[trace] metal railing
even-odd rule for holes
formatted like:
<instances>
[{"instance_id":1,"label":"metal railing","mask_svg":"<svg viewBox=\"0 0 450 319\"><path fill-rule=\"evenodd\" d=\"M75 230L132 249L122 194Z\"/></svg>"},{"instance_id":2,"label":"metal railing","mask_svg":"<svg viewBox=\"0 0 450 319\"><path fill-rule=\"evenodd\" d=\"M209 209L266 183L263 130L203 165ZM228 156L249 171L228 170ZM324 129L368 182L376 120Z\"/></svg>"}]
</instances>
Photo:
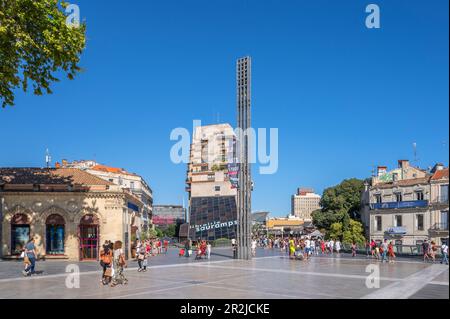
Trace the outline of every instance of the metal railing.
<instances>
[{"instance_id":1,"label":"metal railing","mask_svg":"<svg viewBox=\"0 0 450 319\"><path fill-rule=\"evenodd\" d=\"M432 203L449 204L449 199L448 195L442 195L438 196L434 198L433 199Z\"/></svg>"},{"instance_id":2,"label":"metal railing","mask_svg":"<svg viewBox=\"0 0 450 319\"><path fill-rule=\"evenodd\" d=\"M429 229L434 230L443 231L447 231L449 230L448 223L436 223Z\"/></svg>"},{"instance_id":3,"label":"metal railing","mask_svg":"<svg viewBox=\"0 0 450 319\"><path fill-rule=\"evenodd\" d=\"M422 245L418 244L420 245L394 245L394 253L398 256L412 257L416 257L423 256L423 250ZM358 245L357 250L357 254L364 255L366 255L366 248L364 247L359 247ZM343 250L343 251L347 252L351 252L351 245L349 244L342 244ZM437 248L436 252L436 256L440 256L441 254L441 248L440 246L436 246ZM371 254L371 252L368 253Z\"/></svg>"}]
</instances>

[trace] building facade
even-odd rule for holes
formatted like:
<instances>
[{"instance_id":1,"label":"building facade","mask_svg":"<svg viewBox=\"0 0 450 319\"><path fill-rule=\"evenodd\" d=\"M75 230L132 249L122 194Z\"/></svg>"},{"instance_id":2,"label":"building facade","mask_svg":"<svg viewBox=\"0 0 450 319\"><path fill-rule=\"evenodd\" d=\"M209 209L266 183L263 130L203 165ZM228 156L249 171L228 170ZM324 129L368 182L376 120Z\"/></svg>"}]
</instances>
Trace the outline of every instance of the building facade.
<instances>
[{"instance_id":1,"label":"building facade","mask_svg":"<svg viewBox=\"0 0 450 319\"><path fill-rule=\"evenodd\" d=\"M66 168L76 168L81 169L104 180L108 181L137 196L143 204L141 215L142 215L142 225L141 229L145 232L152 228L153 195L152 190L145 180L140 176L134 173L131 173L122 168L119 168L103 165L91 160L85 160L69 162L66 160L62 160L62 164L56 163L55 167Z\"/></svg>"},{"instance_id":2,"label":"building facade","mask_svg":"<svg viewBox=\"0 0 450 319\"><path fill-rule=\"evenodd\" d=\"M236 198L237 193L230 180L228 165L234 157L235 150L234 146L235 136L232 128L228 123L195 127L194 131L186 180L189 203L189 237L193 239L205 239L212 240L220 238L235 238L236 234L237 217Z\"/></svg>"},{"instance_id":3,"label":"building facade","mask_svg":"<svg viewBox=\"0 0 450 319\"><path fill-rule=\"evenodd\" d=\"M171 225L178 225L182 224L186 222L186 210L183 206L179 205L153 205L153 224L161 228L165 228Z\"/></svg>"},{"instance_id":4,"label":"building facade","mask_svg":"<svg viewBox=\"0 0 450 319\"><path fill-rule=\"evenodd\" d=\"M425 240L434 240L438 245L448 241L448 189L449 179L448 169L438 164L429 172L424 171L410 166L407 161L399 161L399 168L390 173L391 177L387 179L380 178L380 171L375 178L366 182L362 205L363 212L362 216L366 229L366 234L372 239L379 241L386 239L391 240L397 245L419 245Z\"/></svg>"},{"instance_id":5,"label":"building facade","mask_svg":"<svg viewBox=\"0 0 450 319\"><path fill-rule=\"evenodd\" d=\"M313 189L307 188L300 188L297 190L297 194L292 195L291 200L291 214L294 216L304 220L311 221L311 213L316 210L321 208L320 205L321 195L315 194Z\"/></svg>"},{"instance_id":6,"label":"building facade","mask_svg":"<svg viewBox=\"0 0 450 319\"><path fill-rule=\"evenodd\" d=\"M31 237L35 238L39 258L62 258L76 260L98 260L101 244L106 240L122 240L125 252L128 257L134 228L139 229L142 206L142 202L134 195L109 182L78 169L5 168L0 171L1 258L17 258L25 244Z\"/></svg>"}]
</instances>

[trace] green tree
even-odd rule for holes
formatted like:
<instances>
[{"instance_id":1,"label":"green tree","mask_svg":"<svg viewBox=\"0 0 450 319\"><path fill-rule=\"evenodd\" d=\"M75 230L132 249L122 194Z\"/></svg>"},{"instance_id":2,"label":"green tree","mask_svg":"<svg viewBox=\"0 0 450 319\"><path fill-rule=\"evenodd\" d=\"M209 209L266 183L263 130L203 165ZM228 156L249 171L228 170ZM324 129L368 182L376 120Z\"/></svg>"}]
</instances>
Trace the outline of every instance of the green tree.
<instances>
[{"instance_id":1,"label":"green tree","mask_svg":"<svg viewBox=\"0 0 450 319\"><path fill-rule=\"evenodd\" d=\"M328 233L327 232L327 237L330 239L337 240L337 239L341 240L342 239L343 231L343 224L339 222L335 223L333 223L330 227L330 229Z\"/></svg>"},{"instance_id":2,"label":"green tree","mask_svg":"<svg viewBox=\"0 0 450 319\"><path fill-rule=\"evenodd\" d=\"M65 13L68 4L59 0L0 0L0 102L3 107L14 104L14 90L21 87L25 92L32 83L34 95L52 94L50 87L53 82L59 81L55 73L63 73L71 80L80 70L79 64L80 56L85 47L86 40L85 38L86 26L83 22L77 27L71 26L66 23L67 17Z\"/></svg>"},{"instance_id":3,"label":"green tree","mask_svg":"<svg viewBox=\"0 0 450 319\"><path fill-rule=\"evenodd\" d=\"M351 179L345 180L338 185L325 189L320 204L322 209L314 211L312 214L313 222L315 226L329 230L332 224L340 222L342 225L345 232L350 226L350 219L360 219L359 212L361 197L361 193L364 187L363 181L358 179L353 178Z\"/></svg>"},{"instance_id":4,"label":"green tree","mask_svg":"<svg viewBox=\"0 0 450 319\"><path fill-rule=\"evenodd\" d=\"M175 237L176 235L176 225L174 224L172 224L168 226L163 232L164 236L171 237Z\"/></svg>"},{"instance_id":5,"label":"green tree","mask_svg":"<svg viewBox=\"0 0 450 319\"><path fill-rule=\"evenodd\" d=\"M354 220L351 219L349 222L349 228L345 231L343 233L343 243L350 243L354 242L361 245L364 243L365 239L363 226L361 222Z\"/></svg>"}]
</instances>

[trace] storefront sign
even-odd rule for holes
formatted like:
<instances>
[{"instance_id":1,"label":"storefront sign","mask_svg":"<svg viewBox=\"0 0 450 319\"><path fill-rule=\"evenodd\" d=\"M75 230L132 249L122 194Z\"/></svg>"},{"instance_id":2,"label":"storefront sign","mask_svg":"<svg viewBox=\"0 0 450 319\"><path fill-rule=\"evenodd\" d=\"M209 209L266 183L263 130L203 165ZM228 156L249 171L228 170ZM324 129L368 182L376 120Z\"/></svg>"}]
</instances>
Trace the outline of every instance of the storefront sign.
<instances>
[{"instance_id":1,"label":"storefront sign","mask_svg":"<svg viewBox=\"0 0 450 319\"><path fill-rule=\"evenodd\" d=\"M210 223L198 225L191 225L190 227L191 229L195 228L196 230L196 232L206 231L206 230L222 228L227 227L231 227L237 225L237 220L233 220L235 221L230 221L222 222L218 221Z\"/></svg>"}]
</instances>

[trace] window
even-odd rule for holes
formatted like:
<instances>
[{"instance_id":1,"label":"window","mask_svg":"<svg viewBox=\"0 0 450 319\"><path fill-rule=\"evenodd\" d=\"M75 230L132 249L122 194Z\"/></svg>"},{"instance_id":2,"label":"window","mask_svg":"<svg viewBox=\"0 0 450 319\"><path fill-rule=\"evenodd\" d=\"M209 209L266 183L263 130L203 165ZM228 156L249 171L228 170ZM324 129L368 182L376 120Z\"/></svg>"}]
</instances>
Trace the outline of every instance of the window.
<instances>
[{"instance_id":1,"label":"window","mask_svg":"<svg viewBox=\"0 0 450 319\"><path fill-rule=\"evenodd\" d=\"M401 246L402 244L402 240L395 240L395 246Z\"/></svg>"},{"instance_id":2,"label":"window","mask_svg":"<svg viewBox=\"0 0 450 319\"><path fill-rule=\"evenodd\" d=\"M439 202L444 203L448 203L448 193L449 185L441 185L440 190L440 195Z\"/></svg>"},{"instance_id":3,"label":"window","mask_svg":"<svg viewBox=\"0 0 450 319\"><path fill-rule=\"evenodd\" d=\"M416 200L422 201L423 199L424 201L424 196L423 191L420 191L416 192Z\"/></svg>"},{"instance_id":4,"label":"window","mask_svg":"<svg viewBox=\"0 0 450 319\"><path fill-rule=\"evenodd\" d=\"M134 182L130 182L130 188L132 191L135 187Z\"/></svg>"},{"instance_id":5,"label":"window","mask_svg":"<svg viewBox=\"0 0 450 319\"><path fill-rule=\"evenodd\" d=\"M115 181L113 179L109 179L109 182L113 183Z\"/></svg>"},{"instance_id":6,"label":"window","mask_svg":"<svg viewBox=\"0 0 450 319\"><path fill-rule=\"evenodd\" d=\"M382 196L380 194L376 194L375 197L376 203L382 203Z\"/></svg>"},{"instance_id":7,"label":"window","mask_svg":"<svg viewBox=\"0 0 450 319\"><path fill-rule=\"evenodd\" d=\"M395 194L396 198L396 202L402 202L402 194L401 193L397 193Z\"/></svg>"},{"instance_id":8,"label":"window","mask_svg":"<svg viewBox=\"0 0 450 319\"><path fill-rule=\"evenodd\" d=\"M416 215L416 224L417 230L422 231L424 230L424 216L423 214L420 214Z\"/></svg>"},{"instance_id":9,"label":"window","mask_svg":"<svg viewBox=\"0 0 450 319\"><path fill-rule=\"evenodd\" d=\"M215 191L220 191L220 186L215 186Z\"/></svg>"},{"instance_id":10,"label":"window","mask_svg":"<svg viewBox=\"0 0 450 319\"><path fill-rule=\"evenodd\" d=\"M441 225L440 225L442 230L448 230L448 211L441 211Z\"/></svg>"},{"instance_id":11,"label":"window","mask_svg":"<svg viewBox=\"0 0 450 319\"><path fill-rule=\"evenodd\" d=\"M382 216L375 216L375 227L376 231L382 231Z\"/></svg>"},{"instance_id":12,"label":"window","mask_svg":"<svg viewBox=\"0 0 450 319\"><path fill-rule=\"evenodd\" d=\"M402 216L400 215L395 215L395 225L393 226L397 227L401 227L402 225Z\"/></svg>"}]
</instances>

